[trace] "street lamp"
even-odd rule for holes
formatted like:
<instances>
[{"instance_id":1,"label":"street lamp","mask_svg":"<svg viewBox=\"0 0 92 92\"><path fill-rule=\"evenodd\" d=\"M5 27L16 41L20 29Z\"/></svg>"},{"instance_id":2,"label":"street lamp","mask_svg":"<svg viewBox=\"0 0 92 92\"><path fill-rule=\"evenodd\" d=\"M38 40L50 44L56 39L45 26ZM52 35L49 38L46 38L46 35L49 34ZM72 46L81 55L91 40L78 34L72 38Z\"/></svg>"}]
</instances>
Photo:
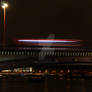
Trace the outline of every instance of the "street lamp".
<instances>
[{"instance_id":1,"label":"street lamp","mask_svg":"<svg viewBox=\"0 0 92 92\"><path fill-rule=\"evenodd\" d=\"M2 7L4 10L4 25L3 38L3 45L5 45L6 39L5 33L6 31L6 9L8 6L9 5L5 2L2 3Z\"/></svg>"}]
</instances>

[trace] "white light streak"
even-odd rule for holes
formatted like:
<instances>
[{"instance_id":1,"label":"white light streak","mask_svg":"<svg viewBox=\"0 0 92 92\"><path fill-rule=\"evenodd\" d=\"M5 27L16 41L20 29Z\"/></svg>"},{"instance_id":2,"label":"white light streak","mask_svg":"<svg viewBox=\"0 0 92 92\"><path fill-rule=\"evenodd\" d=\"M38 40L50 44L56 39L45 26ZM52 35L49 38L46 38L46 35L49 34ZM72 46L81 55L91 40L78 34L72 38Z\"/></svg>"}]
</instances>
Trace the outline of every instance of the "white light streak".
<instances>
[{"instance_id":1,"label":"white light streak","mask_svg":"<svg viewBox=\"0 0 92 92\"><path fill-rule=\"evenodd\" d=\"M34 42L42 43L40 42L45 43L49 43L50 42L55 43L60 42L61 43L66 42L64 43L73 42L79 42L75 40L76 41L68 40L18 40L18 42L22 42L26 43L29 42L27 43Z\"/></svg>"}]
</instances>

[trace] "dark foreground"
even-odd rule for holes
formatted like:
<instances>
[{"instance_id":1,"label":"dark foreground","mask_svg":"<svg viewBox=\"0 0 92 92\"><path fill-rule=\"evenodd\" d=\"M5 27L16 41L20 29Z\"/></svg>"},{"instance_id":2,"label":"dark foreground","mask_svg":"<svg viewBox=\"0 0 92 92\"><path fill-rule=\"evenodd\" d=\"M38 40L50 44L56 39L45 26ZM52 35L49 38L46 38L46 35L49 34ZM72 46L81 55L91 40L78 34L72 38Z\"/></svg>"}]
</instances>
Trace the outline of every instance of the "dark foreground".
<instances>
[{"instance_id":1,"label":"dark foreground","mask_svg":"<svg viewBox=\"0 0 92 92\"><path fill-rule=\"evenodd\" d=\"M46 79L42 81L31 81L30 79L26 78L4 78L0 80L0 92L92 92L92 79Z\"/></svg>"}]
</instances>

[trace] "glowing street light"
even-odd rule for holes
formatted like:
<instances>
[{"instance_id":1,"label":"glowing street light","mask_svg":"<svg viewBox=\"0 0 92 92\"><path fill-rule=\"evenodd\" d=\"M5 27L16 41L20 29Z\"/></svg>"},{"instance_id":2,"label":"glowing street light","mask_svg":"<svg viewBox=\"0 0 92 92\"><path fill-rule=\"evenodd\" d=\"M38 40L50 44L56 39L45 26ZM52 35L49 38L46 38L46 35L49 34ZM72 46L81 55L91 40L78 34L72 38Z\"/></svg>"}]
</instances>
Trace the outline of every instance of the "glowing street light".
<instances>
[{"instance_id":1,"label":"glowing street light","mask_svg":"<svg viewBox=\"0 0 92 92\"><path fill-rule=\"evenodd\" d=\"M8 6L8 4L7 3L3 3L2 6L2 8L7 8Z\"/></svg>"},{"instance_id":2,"label":"glowing street light","mask_svg":"<svg viewBox=\"0 0 92 92\"><path fill-rule=\"evenodd\" d=\"M5 38L6 26L6 8L8 7L8 3L4 2L2 3L2 7L4 10L4 26L3 39L3 45L5 45L6 37Z\"/></svg>"}]
</instances>

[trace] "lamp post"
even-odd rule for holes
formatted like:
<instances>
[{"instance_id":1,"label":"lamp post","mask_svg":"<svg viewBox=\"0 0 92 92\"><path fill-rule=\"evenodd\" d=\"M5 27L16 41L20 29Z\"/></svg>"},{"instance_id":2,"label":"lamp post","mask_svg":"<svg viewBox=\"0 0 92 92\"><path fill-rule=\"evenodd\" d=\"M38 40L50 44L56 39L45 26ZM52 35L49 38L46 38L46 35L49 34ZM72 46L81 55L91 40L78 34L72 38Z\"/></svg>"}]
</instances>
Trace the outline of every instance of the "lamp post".
<instances>
[{"instance_id":1,"label":"lamp post","mask_svg":"<svg viewBox=\"0 0 92 92\"><path fill-rule=\"evenodd\" d=\"M6 33L5 35L6 31L6 9L8 6L8 4L4 2L2 3L2 7L4 10L4 24L3 37L3 46L5 46L6 40Z\"/></svg>"}]
</instances>

